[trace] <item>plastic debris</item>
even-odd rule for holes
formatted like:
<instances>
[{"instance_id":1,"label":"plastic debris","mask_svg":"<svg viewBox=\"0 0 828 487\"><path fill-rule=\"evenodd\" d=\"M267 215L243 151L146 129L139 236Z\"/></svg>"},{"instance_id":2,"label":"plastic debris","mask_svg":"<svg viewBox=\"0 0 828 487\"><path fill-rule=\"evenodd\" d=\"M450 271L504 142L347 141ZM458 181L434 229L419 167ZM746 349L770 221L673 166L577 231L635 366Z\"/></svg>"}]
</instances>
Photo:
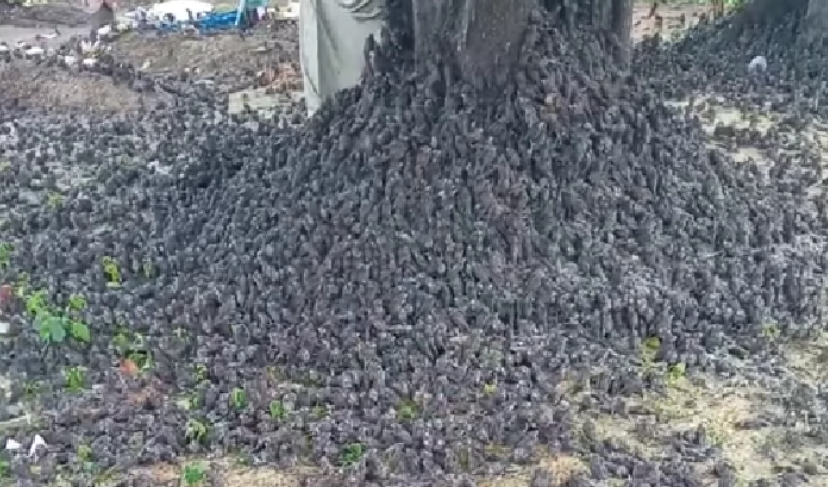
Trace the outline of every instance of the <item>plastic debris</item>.
<instances>
[{"instance_id":1,"label":"plastic debris","mask_svg":"<svg viewBox=\"0 0 828 487\"><path fill-rule=\"evenodd\" d=\"M768 69L768 64L767 59L763 56L755 56L751 61L748 66L748 71L751 73L757 73L764 72Z\"/></svg>"},{"instance_id":2,"label":"plastic debris","mask_svg":"<svg viewBox=\"0 0 828 487\"><path fill-rule=\"evenodd\" d=\"M6 440L5 450L11 452L18 451L22 449L22 444L13 439L10 438Z\"/></svg>"},{"instance_id":3,"label":"plastic debris","mask_svg":"<svg viewBox=\"0 0 828 487\"><path fill-rule=\"evenodd\" d=\"M40 448L44 449L48 448L48 446L44 439L39 435L35 435L34 439L31 446L29 450L29 456L33 456L36 455Z\"/></svg>"}]
</instances>

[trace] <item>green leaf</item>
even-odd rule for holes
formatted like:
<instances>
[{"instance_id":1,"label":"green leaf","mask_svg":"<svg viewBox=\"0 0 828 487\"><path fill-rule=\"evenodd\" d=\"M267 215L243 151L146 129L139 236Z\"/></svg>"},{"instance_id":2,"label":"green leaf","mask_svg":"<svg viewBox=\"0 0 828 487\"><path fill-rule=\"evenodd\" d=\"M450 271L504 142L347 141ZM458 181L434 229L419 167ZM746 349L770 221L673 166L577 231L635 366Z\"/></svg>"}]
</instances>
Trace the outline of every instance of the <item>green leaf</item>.
<instances>
[{"instance_id":1,"label":"green leaf","mask_svg":"<svg viewBox=\"0 0 828 487\"><path fill-rule=\"evenodd\" d=\"M46 302L46 298L45 291L40 290L36 292L29 296L26 302L26 310L30 315L35 316L46 311L47 309Z\"/></svg>"},{"instance_id":2,"label":"green leaf","mask_svg":"<svg viewBox=\"0 0 828 487\"><path fill-rule=\"evenodd\" d=\"M35 326L41 339L42 340L47 342L51 341L51 335L49 326L46 320L37 320Z\"/></svg>"},{"instance_id":3,"label":"green leaf","mask_svg":"<svg viewBox=\"0 0 828 487\"><path fill-rule=\"evenodd\" d=\"M76 340L81 342L88 343L91 341L91 334L89 328L84 322L72 320L71 325L70 329L72 337Z\"/></svg>"},{"instance_id":4,"label":"green leaf","mask_svg":"<svg viewBox=\"0 0 828 487\"><path fill-rule=\"evenodd\" d=\"M47 342L58 343L62 342L66 337L66 331L63 320L53 315L47 314L41 314L36 320L36 327L41 338L42 339Z\"/></svg>"},{"instance_id":5,"label":"green leaf","mask_svg":"<svg viewBox=\"0 0 828 487\"><path fill-rule=\"evenodd\" d=\"M47 342L60 343L66 338L66 330L63 321L59 318L53 315L42 313L36 318L36 328L42 340Z\"/></svg>"},{"instance_id":6,"label":"green leaf","mask_svg":"<svg viewBox=\"0 0 828 487\"><path fill-rule=\"evenodd\" d=\"M66 329L63 322L60 318L52 316L53 317L48 318L50 331L52 338L55 342L60 343L65 340L67 334Z\"/></svg>"},{"instance_id":7,"label":"green leaf","mask_svg":"<svg viewBox=\"0 0 828 487\"><path fill-rule=\"evenodd\" d=\"M68 305L71 310L76 311L81 311L86 308L87 304L86 300L83 296L79 295L70 296Z\"/></svg>"}]
</instances>

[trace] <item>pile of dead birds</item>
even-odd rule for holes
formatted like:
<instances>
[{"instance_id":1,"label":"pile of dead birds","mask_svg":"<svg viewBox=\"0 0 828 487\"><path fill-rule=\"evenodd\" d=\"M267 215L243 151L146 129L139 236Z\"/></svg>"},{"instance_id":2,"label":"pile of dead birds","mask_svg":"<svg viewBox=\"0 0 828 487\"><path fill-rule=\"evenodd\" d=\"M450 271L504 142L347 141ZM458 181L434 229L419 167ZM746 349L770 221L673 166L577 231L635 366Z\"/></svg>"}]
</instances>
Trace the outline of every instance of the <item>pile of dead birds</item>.
<instances>
[{"instance_id":1,"label":"pile of dead birds","mask_svg":"<svg viewBox=\"0 0 828 487\"><path fill-rule=\"evenodd\" d=\"M638 46L638 59L648 61L637 63L636 68L640 75L651 79L655 90L670 98L687 98L698 92L711 91L724 94L747 107L766 104L776 111L785 111L802 116L818 114L825 117L828 110L820 101L824 96L824 82L828 61L822 40L809 35L806 18L807 2L796 0L785 6L783 13L777 11L765 12L749 5L721 19L705 22L675 43L666 43L655 37ZM751 61L760 56L765 58L767 68L754 72L750 69ZM784 7L777 2L756 2L764 8L777 9Z\"/></svg>"},{"instance_id":2,"label":"pile of dead birds","mask_svg":"<svg viewBox=\"0 0 828 487\"><path fill-rule=\"evenodd\" d=\"M647 75L626 76L602 53L606 43L595 33L564 34L541 13L534 13L514 92L497 104L485 103L462 86L445 83L442 69L381 71L331 102L301 130L277 130L267 121L225 116L219 106L181 104L137 115L37 119L6 113L0 140L4 164L0 303L12 334L0 346L0 370L10 371L12 403L25 402L38 420L6 435L24 443L36 432L50 444L48 453L9 458L14 476L39 485L61 473L87 486L106 473L209 451L242 455L254 464L288 466L310 461L327 473L339 467L361 485L470 485L454 475L488 473L510 464L531 464L538 450L590 454L593 463L568 485L588 486L614 478L636 486L697 485L695 468L683 458L647 461L616 443L601 441L573 415L577 407L619 407L613 399L658 385L639 368L641 343L657 344L657 361L718 373L734 373L729 357L762 357L769 352L763 332L771 322L782 340L816 333L823 317L828 219L824 197L812 198L808 190L822 181L817 166L789 162L767 171L712 151L698 121L667 108ZM677 440L700 464L716 456L702 434ZM572 380L591 390L581 405L562 395L559 385ZM532 485L550 485L540 472ZM0 405L0 419L14 413ZM390 46L379 56L398 56Z\"/></svg>"}]
</instances>

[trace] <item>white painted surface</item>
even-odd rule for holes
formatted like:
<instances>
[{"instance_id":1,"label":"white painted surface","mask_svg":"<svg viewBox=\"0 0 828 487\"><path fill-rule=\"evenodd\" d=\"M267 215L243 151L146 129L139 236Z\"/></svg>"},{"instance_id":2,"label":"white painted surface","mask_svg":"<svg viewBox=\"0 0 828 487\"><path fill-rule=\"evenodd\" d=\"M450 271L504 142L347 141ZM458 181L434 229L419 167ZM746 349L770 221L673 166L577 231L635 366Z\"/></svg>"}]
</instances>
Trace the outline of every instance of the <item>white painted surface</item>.
<instances>
[{"instance_id":1,"label":"white painted surface","mask_svg":"<svg viewBox=\"0 0 828 487\"><path fill-rule=\"evenodd\" d=\"M300 27L300 51L306 102L310 113L316 112L323 100L341 90L354 86L359 83L364 67L364 44L369 35L373 34L378 42L383 24L382 15L385 5L384 0L301 0L299 21Z\"/></svg>"},{"instance_id":2,"label":"white painted surface","mask_svg":"<svg viewBox=\"0 0 828 487\"><path fill-rule=\"evenodd\" d=\"M170 0L170 1L159 3L154 5L149 9L149 13L153 16L163 19L165 15L169 14L173 16L176 21L184 21L189 20L188 9L194 17L213 11L213 5L209 3L196 0Z\"/></svg>"}]
</instances>

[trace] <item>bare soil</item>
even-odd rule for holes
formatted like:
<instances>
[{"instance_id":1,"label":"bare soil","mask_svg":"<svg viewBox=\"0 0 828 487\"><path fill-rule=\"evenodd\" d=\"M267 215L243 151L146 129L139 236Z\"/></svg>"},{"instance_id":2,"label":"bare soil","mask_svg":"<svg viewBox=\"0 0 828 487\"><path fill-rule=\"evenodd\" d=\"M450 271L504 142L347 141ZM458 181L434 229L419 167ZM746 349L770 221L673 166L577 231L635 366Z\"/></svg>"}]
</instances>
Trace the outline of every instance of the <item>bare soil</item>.
<instances>
[{"instance_id":1,"label":"bare soil","mask_svg":"<svg viewBox=\"0 0 828 487\"><path fill-rule=\"evenodd\" d=\"M633 35L634 42L638 42L649 36L660 34L663 39L670 39L697 24L702 17L711 13L711 8L698 2L674 2L664 5L659 5L655 12L652 11L652 2L639 2L634 6Z\"/></svg>"},{"instance_id":2,"label":"bare soil","mask_svg":"<svg viewBox=\"0 0 828 487\"><path fill-rule=\"evenodd\" d=\"M0 69L0 92L4 100L15 100L22 106L87 110L106 113L127 112L138 109L141 105L143 96L143 103L151 103L155 100L135 92L126 86L114 84L110 78L90 73L76 74L57 67L35 66L21 63Z\"/></svg>"},{"instance_id":3,"label":"bare soil","mask_svg":"<svg viewBox=\"0 0 828 487\"><path fill-rule=\"evenodd\" d=\"M241 35L237 32L224 32L209 36L173 34L161 36L133 33L125 35L113 44L114 58L130 63L143 71L159 75L189 72L201 78L213 79L228 87L228 91L232 91L270 84L277 81L288 82L284 89L298 89L300 67L298 61L298 34L295 26L282 23L262 25L245 35Z\"/></svg>"},{"instance_id":4,"label":"bare soil","mask_svg":"<svg viewBox=\"0 0 828 487\"><path fill-rule=\"evenodd\" d=\"M162 35L130 33L123 36L111 44L115 59L129 63L142 71L161 76L177 76L185 72L196 78L212 80L226 94L268 86L268 94L295 92L301 89L301 71L298 61L298 40L296 26L285 22L259 25L244 36L235 31L206 36L189 36L178 33ZM72 73L16 60L11 66L0 66L0 91L4 98L14 98L24 105L53 108L82 108L106 112L112 111L127 112L137 109L144 102L152 102L147 95L140 95L104 76ZM15 8L0 6L0 41L13 45L20 41L47 47L55 47L70 40L72 36L87 35L94 6L83 0L51 0L47 3Z\"/></svg>"},{"instance_id":5,"label":"bare soil","mask_svg":"<svg viewBox=\"0 0 828 487\"><path fill-rule=\"evenodd\" d=\"M89 15L94 9L82 0L51 0L47 3L39 3L29 6L13 6L0 3L0 26L11 26L40 29L46 27L62 26L67 27L82 27L88 25Z\"/></svg>"}]
</instances>

